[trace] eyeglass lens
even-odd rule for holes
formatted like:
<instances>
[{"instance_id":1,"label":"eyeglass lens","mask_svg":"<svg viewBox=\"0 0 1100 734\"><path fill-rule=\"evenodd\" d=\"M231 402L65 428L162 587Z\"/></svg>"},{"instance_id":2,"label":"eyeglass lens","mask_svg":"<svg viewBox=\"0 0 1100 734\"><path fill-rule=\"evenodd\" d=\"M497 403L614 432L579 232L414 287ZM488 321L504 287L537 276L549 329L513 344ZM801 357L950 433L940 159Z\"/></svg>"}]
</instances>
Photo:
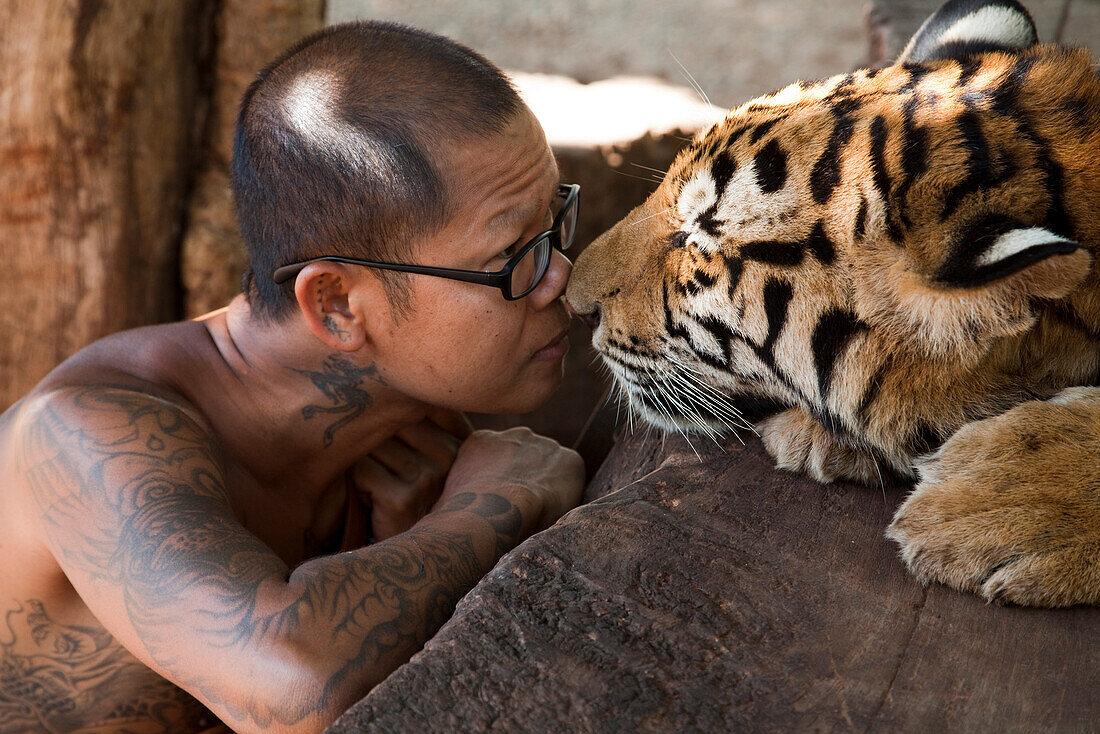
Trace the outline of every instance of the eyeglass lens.
<instances>
[{"instance_id":1,"label":"eyeglass lens","mask_svg":"<svg viewBox=\"0 0 1100 734\"><path fill-rule=\"evenodd\" d=\"M568 249L573 242L576 230L576 226L578 219L578 206L575 200L573 205L561 221L560 240L560 245L563 250Z\"/></svg>"},{"instance_id":2,"label":"eyeglass lens","mask_svg":"<svg viewBox=\"0 0 1100 734\"><path fill-rule=\"evenodd\" d=\"M541 281L548 269L552 254L552 238L555 234L548 234L534 247L528 251L512 272L511 290L513 298L519 298L533 290ZM576 230L578 206L575 200L560 222L557 233L560 249L565 250L571 246ZM556 219L559 215L565 202L564 198L558 198L553 207L553 214Z\"/></svg>"},{"instance_id":3,"label":"eyeglass lens","mask_svg":"<svg viewBox=\"0 0 1100 734\"><path fill-rule=\"evenodd\" d=\"M511 280L511 291L513 299L527 294L537 286L548 269L552 249L550 235L546 235L518 261L512 271Z\"/></svg>"},{"instance_id":4,"label":"eyeglass lens","mask_svg":"<svg viewBox=\"0 0 1100 734\"><path fill-rule=\"evenodd\" d=\"M531 248L516 265L512 272L511 283L511 291L513 299L526 295L538 285L548 269L552 254L552 233L540 239L538 244ZM564 250L570 247L574 239L577 221L577 202L575 201L560 222L558 233L560 249ZM557 198L552 210L555 219L559 215L565 202L564 198Z\"/></svg>"}]
</instances>

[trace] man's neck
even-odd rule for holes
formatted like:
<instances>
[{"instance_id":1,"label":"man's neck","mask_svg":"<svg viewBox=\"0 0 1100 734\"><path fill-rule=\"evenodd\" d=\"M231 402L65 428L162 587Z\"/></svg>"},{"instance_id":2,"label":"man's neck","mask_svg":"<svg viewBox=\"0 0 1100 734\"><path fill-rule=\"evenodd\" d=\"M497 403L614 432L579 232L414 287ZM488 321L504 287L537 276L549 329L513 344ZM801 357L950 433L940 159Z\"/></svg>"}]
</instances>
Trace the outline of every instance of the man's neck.
<instances>
[{"instance_id":1,"label":"man's neck","mask_svg":"<svg viewBox=\"0 0 1100 734\"><path fill-rule=\"evenodd\" d=\"M231 453L243 463L251 475L276 492L319 493L342 475L354 462L398 430L422 420L429 408L389 388L373 363L358 356L333 352L296 322L266 323L254 318L242 296L224 309L202 317L227 371L219 401L224 404L215 412L216 429Z\"/></svg>"}]
</instances>

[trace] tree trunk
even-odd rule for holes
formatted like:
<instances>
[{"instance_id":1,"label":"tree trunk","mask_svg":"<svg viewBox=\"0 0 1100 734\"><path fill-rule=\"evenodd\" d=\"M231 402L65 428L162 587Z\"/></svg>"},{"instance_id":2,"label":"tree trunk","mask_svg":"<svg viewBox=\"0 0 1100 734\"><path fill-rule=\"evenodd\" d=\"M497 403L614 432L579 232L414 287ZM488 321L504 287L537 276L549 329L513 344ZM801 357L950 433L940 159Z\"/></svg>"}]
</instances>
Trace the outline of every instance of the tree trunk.
<instances>
[{"instance_id":1,"label":"tree trunk","mask_svg":"<svg viewBox=\"0 0 1100 734\"><path fill-rule=\"evenodd\" d=\"M112 331L176 316L176 248L186 189L192 114L199 91L197 56L211 3L140 0L124 3L18 0L0 5L0 222L0 242L4 244L5 286L0 291L0 406L7 407L63 359L87 343Z\"/></svg>"},{"instance_id":2,"label":"tree trunk","mask_svg":"<svg viewBox=\"0 0 1100 734\"><path fill-rule=\"evenodd\" d=\"M0 241L4 248L5 279L0 298L0 405L4 410L61 361L91 341L118 330L179 317L185 309L180 290L180 245L188 209L192 226L188 241L190 260L204 257L210 274L188 273L187 311L194 314L197 302L219 306L234 292L221 284L238 278L242 262L226 182L232 123L240 93L263 63L300 36L322 25L323 0L205 0L104 2L100 0L13 0L0 4Z\"/></svg>"},{"instance_id":3,"label":"tree trunk","mask_svg":"<svg viewBox=\"0 0 1100 734\"><path fill-rule=\"evenodd\" d=\"M247 261L238 232L228 182L228 170L231 158L233 129L241 96L261 68L297 40L323 26L324 0L227 0L217 18L213 88L199 161L199 169L182 250L182 275L186 316L195 316L225 305L239 290L241 277Z\"/></svg>"}]
</instances>

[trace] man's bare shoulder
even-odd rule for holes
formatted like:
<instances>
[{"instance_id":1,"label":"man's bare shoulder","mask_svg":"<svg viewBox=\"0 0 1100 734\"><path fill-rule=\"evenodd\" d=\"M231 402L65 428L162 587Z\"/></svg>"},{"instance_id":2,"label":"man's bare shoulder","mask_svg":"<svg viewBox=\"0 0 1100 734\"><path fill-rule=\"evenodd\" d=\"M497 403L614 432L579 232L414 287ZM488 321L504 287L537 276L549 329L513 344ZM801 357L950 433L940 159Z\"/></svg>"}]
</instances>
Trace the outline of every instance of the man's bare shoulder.
<instances>
[{"instance_id":1,"label":"man's bare shoulder","mask_svg":"<svg viewBox=\"0 0 1100 734\"><path fill-rule=\"evenodd\" d=\"M91 444L124 440L136 422L151 418L163 422L178 422L197 436L209 433L208 420L188 396L202 391L201 379L203 362L213 362L206 328L195 322L181 322L134 329L105 337L85 347L59 365L30 392L0 416L0 469L9 481L0 501L8 510L27 509L12 506L25 491L31 471L46 457L84 451Z\"/></svg>"},{"instance_id":2,"label":"man's bare shoulder","mask_svg":"<svg viewBox=\"0 0 1100 734\"><path fill-rule=\"evenodd\" d=\"M209 421L192 397L203 393L203 381L216 371L217 352L211 347L208 332L200 323L179 322L130 330L105 337L80 350L52 371L29 393L0 417L0 456L7 451L9 459L19 458L20 453L10 453L19 446L26 448L27 430L42 427L44 418L65 416L67 426L81 430L99 429L154 412L166 415L178 413L204 433L209 433Z\"/></svg>"},{"instance_id":3,"label":"man's bare shoulder","mask_svg":"<svg viewBox=\"0 0 1100 734\"><path fill-rule=\"evenodd\" d=\"M204 458L218 463L219 455L205 416L180 389L180 377L192 370L195 357L184 355L190 342L201 344L202 325L183 323L138 329L104 338L83 349L54 370L28 394L0 416L0 471L7 481L0 495L0 529L9 541L3 553L43 559L43 564L22 565L30 575L51 575L57 567L45 563L43 508L63 504L63 494L78 492L81 478L92 472L123 465L118 456L131 463L153 447L138 445L134 441L175 441L188 451L201 453ZM45 496L43 488L52 488L52 494Z\"/></svg>"},{"instance_id":4,"label":"man's bare shoulder","mask_svg":"<svg viewBox=\"0 0 1100 734\"><path fill-rule=\"evenodd\" d=\"M53 384L33 391L6 413L0 428L0 443L6 448L28 448L26 441L29 435L49 424L63 423L74 440L94 434L107 441L116 433L126 434L125 426L151 415L160 421L184 422L188 431L198 434L208 434L206 419L191 402L169 386L145 380L123 372L113 373L104 372L98 381ZM14 458L27 457L17 453Z\"/></svg>"},{"instance_id":5,"label":"man's bare shoulder","mask_svg":"<svg viewBox=\"0 0 1100 734\"><path fill-rule=\"evenodd\" d=\"M157 370L126 370L131 350L170 344L173 329L169 333L126 334L97 343L62 366L0 418L0 470L6 481L0 491L0 563L8 572L0 576L4 629L0 630L0 659L16 671L0 685L0 719L20 730L73 730L87 726L107 729L193 731L214 719L194 698L152 671L116 638L84 600L107 598L89 591L110 580L119 540L137 515L135 487L157 497L170 490L174 476L217 476L218 459L202 415L166 380L156 379ZM227 504L219 483L212 481L200 486L215 507ZM80 593L73 587L83 578Z\"/></svg>"},{"instance_id":6,"label":"man's bare shoulder","mask_svg":"<svg viewBox=\"0 0 1100 734\"><path fill-rule=\"evenodd\" d=\"M189 402L188 395L200 389L203 377L217 361L218 355L211 343L207 329L198 322L177 322L134 329L107 336L83 348L52 371L28 394L26 402L33 402L42 395L55 397L60 393L72 394L72 390L89 387L132 391L187 406Z\"/></svg>"},{"instance_id":7,"label":"man's bare shoulder","mask_svg":"<svg viewBox=\"0 0 1100 734\"><path fill-rule=\"evenodd\" d=\"M35 391L10 410L0 425L0 467L9 480L0 502L8 519L0 521L0 529L15 519L22 530L25 552L51 538L50 556L67 549L72 539L61 542L57 534L68 536L86 525L97 508L114 505L133 481L146 481L151 471L170 479L178 471L201 469L206 472L220 473L222 456L201 414L171 389L126 373L103 370L98 382L57 383ZM215 483L215 501L227 501L222 485ZM103 490L97 494L87 491L92 485ZM119 494L104 493L113 487Z\"/></svg>"}]
</instances>

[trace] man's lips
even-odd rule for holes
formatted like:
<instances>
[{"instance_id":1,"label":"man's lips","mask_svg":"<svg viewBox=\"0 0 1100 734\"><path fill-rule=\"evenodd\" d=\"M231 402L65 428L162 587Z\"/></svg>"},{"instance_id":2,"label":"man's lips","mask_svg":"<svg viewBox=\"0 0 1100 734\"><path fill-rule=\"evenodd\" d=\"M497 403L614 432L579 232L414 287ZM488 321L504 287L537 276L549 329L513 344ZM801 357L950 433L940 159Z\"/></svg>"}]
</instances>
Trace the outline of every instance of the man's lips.
<instances>
[{"instance_id":1,"label":"man's lips","mask_svg":"<svg viewBox=\"0 0 1100 734\"><path fill-rule=\"evenodd\" d=\"M532 359L537 361L550 360L557 360L564 356L569 347L568 337L568 327L559 333L546 345L535 353Z\"/></svg>"}]
</instances>

